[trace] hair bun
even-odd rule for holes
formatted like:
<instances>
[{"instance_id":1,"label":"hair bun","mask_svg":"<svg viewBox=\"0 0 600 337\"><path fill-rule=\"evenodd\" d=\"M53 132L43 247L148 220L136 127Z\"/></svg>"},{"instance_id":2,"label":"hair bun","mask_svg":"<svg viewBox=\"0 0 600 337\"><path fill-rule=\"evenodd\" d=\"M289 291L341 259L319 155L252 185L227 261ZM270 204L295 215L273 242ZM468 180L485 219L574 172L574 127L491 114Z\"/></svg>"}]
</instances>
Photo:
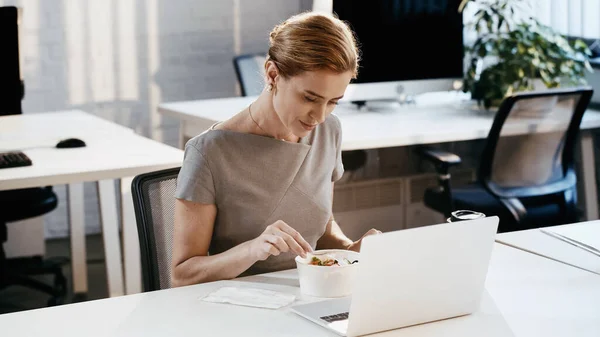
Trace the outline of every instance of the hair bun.
<instances>
[{"instance_id":1,"label":"hair bun","mask_svg":"<svg viewBox=\"0 0 600 337\"><path fill-rule=\"evenodd\" d=\"M269 35L270 42L273 43L273 42L284 27L284 24L278 24L280 25L276 25L272 30Z\"/></svg>"},{"instance_id":2,"label":"hair bun","mask_svg":"<svg viewBox=\"0 0 600 337\"><path fill-rule=\"evenodd\" d=\"M359 53L353 32L347 24L333 16L312 12L304 12L293 16L274 26L269 35L269 59L275 61L280 74L285 78L307 71L328 69L336 73L351 71L355 79L358 69Z\"/></svg>"}]
</instances>

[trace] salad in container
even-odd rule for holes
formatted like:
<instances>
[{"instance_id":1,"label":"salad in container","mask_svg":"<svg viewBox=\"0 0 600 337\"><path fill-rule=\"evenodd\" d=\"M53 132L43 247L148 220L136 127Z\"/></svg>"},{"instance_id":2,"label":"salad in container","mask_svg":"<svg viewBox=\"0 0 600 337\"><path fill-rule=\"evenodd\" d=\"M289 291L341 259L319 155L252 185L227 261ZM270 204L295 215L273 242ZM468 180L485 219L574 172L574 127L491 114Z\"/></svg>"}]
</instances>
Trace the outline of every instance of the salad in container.
<instances>
[{"instance_id":1,"label":"salad in container","mask_svg":"<svg viewBox=\"0 0 600 337\"><path fill-rule=\"evenodd\" d=\"M333 298L351 296L354 281L357 269L360 263L360 253L348 250L333 250L318 250L307 254L306 259L299 256L295 259L298 271L300 287L302 293L309 296Z\"/></svg>"}]
</instances>

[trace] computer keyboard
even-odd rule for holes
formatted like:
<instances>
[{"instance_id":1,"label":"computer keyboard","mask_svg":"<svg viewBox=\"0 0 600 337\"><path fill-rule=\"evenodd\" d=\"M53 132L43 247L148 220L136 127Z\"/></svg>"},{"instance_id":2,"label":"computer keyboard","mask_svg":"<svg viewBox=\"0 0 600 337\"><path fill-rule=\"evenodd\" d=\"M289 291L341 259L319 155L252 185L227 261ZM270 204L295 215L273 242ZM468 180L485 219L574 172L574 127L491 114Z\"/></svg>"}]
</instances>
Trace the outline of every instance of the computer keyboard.
<instances>
[{"instance_id":1,"label":"computer keyboard","mask_svg":"<svg viewBox=\"0 0 600 337\"><path fill-rule=\"evenodd\" d=\"M16 152L12 152L0 153L0 169L5 168L9 168L27 166L31 166L32 162L30 158L23 152L18 151Z\"/></svg>"},{"instance_id":2,"label":"computer keyboard","mask_svg":"<svg viewBox=\"0 0 600 337\"><path fill-rule=\"evenodd\" d=\"M349 318L349 312L344 312L342 313L337 314L321 317L319 317L323 320L324 320L329 323L334 323L332 322L338 321L345 320Z\"/></svg>"}]
</instances>

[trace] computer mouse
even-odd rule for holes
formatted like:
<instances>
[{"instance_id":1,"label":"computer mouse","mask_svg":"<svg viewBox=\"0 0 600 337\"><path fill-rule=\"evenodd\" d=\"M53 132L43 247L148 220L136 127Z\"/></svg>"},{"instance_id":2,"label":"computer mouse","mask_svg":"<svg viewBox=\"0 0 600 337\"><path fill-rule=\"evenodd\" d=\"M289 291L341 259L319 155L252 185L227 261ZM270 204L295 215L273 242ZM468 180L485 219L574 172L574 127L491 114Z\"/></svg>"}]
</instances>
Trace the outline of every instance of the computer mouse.
<instances>
[{"instance_id":1,"label":"computer mouse","mask_svg":"<svg viewBox=\"0 0 600 337\"><path fill-rule=\"evenodd\" d=\"M56 148L72 148L85 147L86 143L82 140L77 138L68 138L60 141L56 144Z\"/></svg>"}]
</instances>

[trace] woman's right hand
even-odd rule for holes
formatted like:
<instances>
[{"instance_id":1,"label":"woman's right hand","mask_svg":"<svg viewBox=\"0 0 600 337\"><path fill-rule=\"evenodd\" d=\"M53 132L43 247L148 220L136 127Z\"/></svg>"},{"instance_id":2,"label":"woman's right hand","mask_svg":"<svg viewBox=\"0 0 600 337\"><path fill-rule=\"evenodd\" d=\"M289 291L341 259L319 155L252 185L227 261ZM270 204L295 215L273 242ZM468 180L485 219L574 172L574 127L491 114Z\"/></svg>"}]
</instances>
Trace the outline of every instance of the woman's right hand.
<instances>
[{"instance_id":1,"label":"woman's right hand","mask_svg":"<svg viewBox=\"0 0 600 337\"><path fill-rule=\"evenodd\" d=\"M290 251L305 258L307 253L312 251L312 247L307 243L300 233L281 220L279 220L268 226L261 235L250 242L250 253L258 260L266 260L269 256L273 255L277 256L282 253Z\"/></svg>"}]
</instances>

